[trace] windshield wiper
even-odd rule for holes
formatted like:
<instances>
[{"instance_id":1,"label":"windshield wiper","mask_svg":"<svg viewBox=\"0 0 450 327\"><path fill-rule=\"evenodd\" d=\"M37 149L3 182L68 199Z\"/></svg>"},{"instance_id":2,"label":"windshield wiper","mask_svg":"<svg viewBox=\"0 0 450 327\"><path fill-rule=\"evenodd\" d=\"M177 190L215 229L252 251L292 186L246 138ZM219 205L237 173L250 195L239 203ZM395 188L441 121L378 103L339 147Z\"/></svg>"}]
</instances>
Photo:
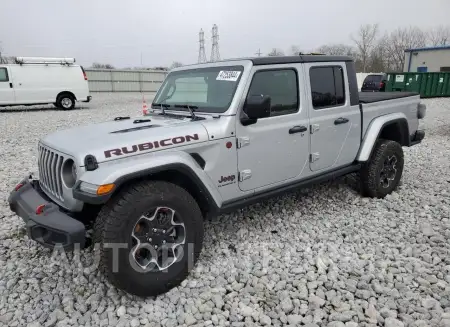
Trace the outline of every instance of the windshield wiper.
<instances>
[{"instance_id":1,"label":"windshield wiper","mask_svg":"<svg viewBox=\"0 0 450 327\"><path fill-rule=\"evenodd\" d=\"M189 105L185 104L187 105L175 105L175 108L184 108L188 109L191 115L191 119L194 120L196 120L197 117L196 116L194 112L194 111L198 109L198 107L196 106Z\"/></svg>"},{"instance_id":2,"label":"windshield wiper","mask_svg":"<svg viewBox=\"0 0 450 327\"><path fill-rule=\"evenodd\" d=\"M169 108L170 106L169 104L157 103L152 103L152 109L154 105L155 106L160 106L160 108L162 112L163 115L167 114L165 112L165 108Z\"/></svg>"}]
</instances>

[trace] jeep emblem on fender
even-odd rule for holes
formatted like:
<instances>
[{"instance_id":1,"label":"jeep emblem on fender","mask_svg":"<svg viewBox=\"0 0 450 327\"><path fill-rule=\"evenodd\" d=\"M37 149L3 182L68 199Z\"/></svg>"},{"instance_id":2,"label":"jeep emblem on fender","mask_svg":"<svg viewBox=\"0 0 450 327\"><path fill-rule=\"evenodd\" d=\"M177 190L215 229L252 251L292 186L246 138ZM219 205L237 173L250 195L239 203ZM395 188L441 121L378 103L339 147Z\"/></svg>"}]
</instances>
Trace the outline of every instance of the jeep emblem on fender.
<instances>
[{"instance_id":1,"label":"jeep emblem on fender","mask_svg":"<svg viewBox=\"0 0 450 327\"><path fill-rule=\"evenodd\" d=\"M221 183L230 182L234 181L235 179L235 175L232 175L228 176L221 176L221 179L218 181L221 185Z\"/></svg>"}]
</instances>

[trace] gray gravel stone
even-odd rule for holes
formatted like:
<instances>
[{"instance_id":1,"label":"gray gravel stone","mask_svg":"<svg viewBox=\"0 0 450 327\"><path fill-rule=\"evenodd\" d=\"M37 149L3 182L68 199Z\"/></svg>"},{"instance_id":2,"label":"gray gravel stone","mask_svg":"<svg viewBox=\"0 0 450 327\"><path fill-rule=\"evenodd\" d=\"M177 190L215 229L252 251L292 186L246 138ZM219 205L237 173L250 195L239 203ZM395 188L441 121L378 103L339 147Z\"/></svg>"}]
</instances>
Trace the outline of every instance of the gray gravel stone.
<instances>
[{"instance_id":1,"label":"gray gravel stone","mask_svg":"<svg viewBox=\"0 0 450 327\"><path fill-rule=\"evenodd\" d=\"M271 318L268 316L264 314L261 314L259 318L259 323L260 321L261 325L267 325L267 326L271 325Z\"/></svg>"},{"instance_id":2,"label":"gray gravel stone","mask_svg":"<svg viewBox=\"0 0 450 327\"><path fill-rule=\"evenodd\" d=\"M303 317L300 315L288 315L287 318L288 323L291 325L297 326L301 324L303 320Z\"/></svg>"},{"instance_id":3,"label":"gray gravel stone","mask_svg":"<svg viewBox=\"0 0 450 327\"><path fill-rule=\"evenodd\" d=\"M385 327L404 327L404 323L401 321L394 318L386 318L385 321Z\"/></svg>"},{"instance_id":4,"label":"gray gravel stone","mask_svg":"<svg viewBox=\"0 0 450 327\"><path fill-rule=\"evenodd\" d=\"M345 327L345 324L343 322L339 321L332 321L328 323L327 326L328 327Z\"/></svg>"}]
</instances>

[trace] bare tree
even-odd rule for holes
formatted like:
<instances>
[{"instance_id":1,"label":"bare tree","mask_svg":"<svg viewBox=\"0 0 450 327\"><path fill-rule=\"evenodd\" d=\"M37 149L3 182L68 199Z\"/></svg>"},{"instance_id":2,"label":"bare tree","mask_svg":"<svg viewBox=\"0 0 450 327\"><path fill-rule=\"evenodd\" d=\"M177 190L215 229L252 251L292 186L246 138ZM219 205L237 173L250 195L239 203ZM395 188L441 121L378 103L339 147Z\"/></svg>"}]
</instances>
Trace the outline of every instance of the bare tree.
<instances>
[{"instance_id":1,"label":"bare tree","mask_svg":"<svg viewBox=\"0 0 450 327\"><path fill-rule=\"evenodd\" d=\"M314 51L328 55L346 56L350 56L355 57L356 55L356 50L351 46L343 44L333 44L329 45L322 45Z\"/></svg>"},{"instance_id":2,"label":"bare tree","mask_svg":"<svg viewBox=\"0 0 450 327\"><path fill-rule=\"evenodd\" d=\"M268 56L284 56L284 52L282 50L275 48L273 48L269 54L268 52Z\"/></svg>"},{"instance_id":3,"label":"bare tree","mask_svg":"<svg viewBox=\"0 0 450 327\"><path fill-rule=\"evenodd\" d=\"M113 66L109 64L104 64L96 62L95 61L92 65L92 68L99 69L114 69L114 66Z\"/></svg>"},{"instance_id":4,"label":"bare tree","mask_svg":"<svg viewBox=\"0 0 450 327\"><path fill-rule=\"evenodd\" d=\"M293 45L290 47L289 54L294 56L298 56L301 51L299 47L295 45Z\"/></svg>"},{"instance_id":5,"label":"bare tree","mask_svg":"<svg viewBox=\"0 0 450 327\"><path fill-rule=\"evenodd\" d=\"M352 40L354 41L356 45L358 50L358 54L362 63L363 72L366 72L370 56L370 52L371 53L375 44L378 33L378 24L368 24L360 26L356 36L351 36Z\"/></svg>"},{"instance_id":6,"label":"bare tree","mask_svg":"<svg viewBox=\"0 0 450 327\"><path fill-rule=\"evenodd\" d=\"M427 41L430 45L435 46L441 46L446 45L450 43L450 26L445 26L441 25L431 29L427 32Z\"/></svg>"},{"instance_id":7,"label":"bare tree","mask_svg":"<svg viewBox=\"0 0 450 327\"><path fill-rule=\"evenodd\" d=\"M398 71L402 71L404 66L405 60L405 50L408 49L424 47L426 46L426 35L423 31L416 27L410 27L408 28L400 28L390 33L384 45L385 49L384 48L385 54L392 62L392 68Z\"/></svg>"},{"instance_id":8,"label":"bare tree","mask_svg":"<svg viewBox=\"0 0 450 327\"><path fill-rule=\"evenodd\" d=\"M170 67L170 69L171 69L183 66L184 65L180 62L176 61L174 61Z\"/></svg>"},{"instance_id":9,"label":"bare tree","mask_svg":"<svg viewBox=\"0 0 450 327\"><path fill-rule=\"evenodd\" d=\"M3 47L2 48L2 43L0 40L0 64L6 64L7 62L6 63L2 55Z\"/></svg>"}]
</instances>

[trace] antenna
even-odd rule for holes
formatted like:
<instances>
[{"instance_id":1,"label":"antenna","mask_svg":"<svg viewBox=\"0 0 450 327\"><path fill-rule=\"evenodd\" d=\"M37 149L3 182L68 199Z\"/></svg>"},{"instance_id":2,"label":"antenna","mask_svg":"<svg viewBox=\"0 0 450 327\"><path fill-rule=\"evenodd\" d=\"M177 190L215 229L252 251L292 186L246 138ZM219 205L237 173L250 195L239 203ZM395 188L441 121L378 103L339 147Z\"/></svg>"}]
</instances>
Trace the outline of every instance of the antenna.
<instances>
[{"instance_id":1,"label":"antenna","mask_svg":"<svg viewBox=\"0 0 450 327\"><path fill-rule=\"evenodd\" d=\"M205 47L204 32L202 28L199 33L199 48L198 63L206 63L207 60L206 59Z\"/></svg>"},{"instance_id":2,"label":"antenna","mask_svg":"<svg viewBox=\"0 0 450 327\"><path fill-rule=\"evenodd\" d=\"M2 47L1 43L3 42L0 42L0 64L4 64L3 63L7 64L7 62L4 62L2 55Z\"/></svg>"},{"instance_id":3,"label":"antenna","mask_svg":"<svg viewBox=\"0 0 450 327\"><path fill-rule=\"evenodd\" d=\"M219 40L218 27L216 24L214 24L212 30L212 43L211 60L209 61L213 62L218 61L220 60L220 56L218 40Z\"/></svg>"}]
</instances>

